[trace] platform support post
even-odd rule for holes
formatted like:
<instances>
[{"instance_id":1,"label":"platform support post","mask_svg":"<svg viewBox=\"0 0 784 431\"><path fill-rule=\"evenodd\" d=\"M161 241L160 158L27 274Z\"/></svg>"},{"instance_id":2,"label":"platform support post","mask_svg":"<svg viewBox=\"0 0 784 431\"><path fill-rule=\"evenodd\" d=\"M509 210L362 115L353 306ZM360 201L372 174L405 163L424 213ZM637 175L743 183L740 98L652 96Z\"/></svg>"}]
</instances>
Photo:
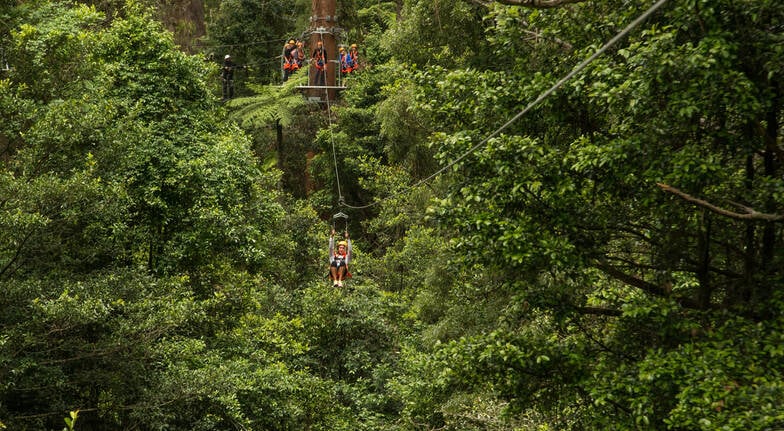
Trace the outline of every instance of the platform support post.
<instances>
[{"instance_id":1,"label":"platform support post","mask_svg":"<svg viewBox=\"0 0 784 431\"><path fill-rule=\"evenodd\" d=\"M312 53L316 47L318 41L322 41L323 45L327 52L325 83L327 87L336 87L336 71L340 64L332 60L338 58L337 51L337 42L335 33L338 28L338 18L336 14L336 0L312 0L312 13L310 19L310 37L308 50ZM308 91L308 97L318 97L322 98L327 97L328 101L334 100L337 92L333 89L321 90L323 89L312 89ZM315 86L316 70L313 65L309 75L309 86Z\"/></svg>"}]
</instances>

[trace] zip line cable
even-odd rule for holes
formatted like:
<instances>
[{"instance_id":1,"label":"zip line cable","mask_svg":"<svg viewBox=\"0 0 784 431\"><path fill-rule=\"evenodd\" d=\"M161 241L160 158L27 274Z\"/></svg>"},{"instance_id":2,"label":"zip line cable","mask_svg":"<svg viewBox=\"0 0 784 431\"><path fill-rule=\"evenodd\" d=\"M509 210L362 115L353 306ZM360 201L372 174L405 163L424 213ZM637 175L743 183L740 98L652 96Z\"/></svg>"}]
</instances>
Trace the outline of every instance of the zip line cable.
<instances>
[{"instance_id":1,"label":"zip line cable","mask_svg":"<svg viewBox=\"0 0 784 431\"><path fill-rule=\"evenodd\" d=\"M659 0L647 10L593 54L583 61L570 72L551 87L539 95L534 101L530 103L521 111L478 143L452 161L429 176L397 192L369 204L355 206L344 203L339 193L340 200L339 205L352 209L365 209L379 204L402 194L429 181L449 169L484 145L491 139L495 137L535 107L580 72L598 57L634 29L668 1L666 0ZM335 167L337 176L337 161L335 157ZM333 157L334 155L334 143L333 145Z\"/></svg>"},{"instance_id":2,"label":"zip line cable","mask_svg":"<svg viewBox=\"0 0 784 431\"><path fill-rule=\"evenodd\" d=\"M328 90L325 88L326 101L331 143L333 156L333 160L335 168L335 172L336 182L338 194L338 205L345 205L344 199L342 195L340 182L340 178L338 168L337 158L335 148L335 144L332 124L331 117L332 116ZM325 68L326 71L326 65Z\"/></svg>"},{"instance_id":3,"label":"zip line cable","mask_svg":"<svg viewBox=\"0 0 784 431\"><path fill-rule=\"evenodd\" d=\"M344 204L344 199L342 195L340 183L340 179L337 160L333 129L333 125L331 119L332 115L328 89L325 86L324 90L327 109L329 128L330 138L332 149L334 168L335 166L335 175L338 194L338 205ZM323 71L317 71L317 73L323 73L325 76L328 65L327 58L324 58L324 67ZM323 48L323 34L319 33L319 38L322 43ZM326 75L322 82L326 83Z\"/></svg>"},{"instance_id":4,"label":"zip line cable","mask_svg":"<svg viewBox=\"0 0 784 431\"><path fill-rule=\"evenodd\" d=\"M213 44L192 44L187 47L194 48L215 48L238 47L258 45L267 44L277 42L287 41L289 39L270 39L270 40L233 44L211 45Z\"/></svg>"}]
</instances>

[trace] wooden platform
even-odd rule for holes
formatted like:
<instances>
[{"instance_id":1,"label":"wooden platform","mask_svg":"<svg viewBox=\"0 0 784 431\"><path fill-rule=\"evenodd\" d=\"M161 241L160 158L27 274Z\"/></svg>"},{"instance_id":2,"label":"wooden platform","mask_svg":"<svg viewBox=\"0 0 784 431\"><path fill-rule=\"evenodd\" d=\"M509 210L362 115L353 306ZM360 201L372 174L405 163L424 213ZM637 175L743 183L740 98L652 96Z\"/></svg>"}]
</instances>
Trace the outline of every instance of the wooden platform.
<instances>
[{"instance_id":1,"label":"wooden platform","mask_svg":"<svg viewBox=\"0 0 784 431\"><path fill-rule=\"evenodd\" d=\"M298 86L295 88L302 90L315 90L319 89L324 90L342 90L346 88L345 86Z\"/></svg>"}]
</instances>

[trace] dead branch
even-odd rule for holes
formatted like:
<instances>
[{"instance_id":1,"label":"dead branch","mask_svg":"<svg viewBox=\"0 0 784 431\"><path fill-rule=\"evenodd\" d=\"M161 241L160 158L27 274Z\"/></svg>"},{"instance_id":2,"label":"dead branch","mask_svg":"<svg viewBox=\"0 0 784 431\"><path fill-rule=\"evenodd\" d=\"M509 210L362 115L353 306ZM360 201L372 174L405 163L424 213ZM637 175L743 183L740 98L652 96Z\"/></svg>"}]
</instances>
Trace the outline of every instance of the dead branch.
<instances>
[{"instance_id":1,"label":"dead branch","mask_svg":"<svg viewBox=\"0 0 784 431\"><path fill-rule=\"evenodd\" d=\"M543 35L535 31L529 30L523 30L523 32L531 36L535 40L549 40L561 45L564 49L569 50L573 48L572 44L561 39L556 37Z\"/></svg>"},{"instance_id":2,"label":"dead branch","mask_svg":"<svg viewBox=\"0 0 784 431\"><path fill-rule=\"evenodd\" d=\"M592 315L601 315L605 316L618 317L622 315L622 311L617 309L613 309L600 307L590 307L585 306L581 307L575 307L576 311L581 314Z\"/></svg>"},{"instance_id":3,"label":"dead branch","mask_svg":"<svg viewBox=\"0 0 784 431\"><path fill-rule=\"evenodd\" d=\"M749 207L735 203L733 204L745 212L741 213L735 212L721 208L701 199L692 196L678 189L663 183L657 183L658 187L665 191L673 194L681 198L686 201L707 209L712 212L727 217L740 220L765 221L768 222L779 222L784 221L784 215L761 213Z\"/></svg>"}]
</instances>

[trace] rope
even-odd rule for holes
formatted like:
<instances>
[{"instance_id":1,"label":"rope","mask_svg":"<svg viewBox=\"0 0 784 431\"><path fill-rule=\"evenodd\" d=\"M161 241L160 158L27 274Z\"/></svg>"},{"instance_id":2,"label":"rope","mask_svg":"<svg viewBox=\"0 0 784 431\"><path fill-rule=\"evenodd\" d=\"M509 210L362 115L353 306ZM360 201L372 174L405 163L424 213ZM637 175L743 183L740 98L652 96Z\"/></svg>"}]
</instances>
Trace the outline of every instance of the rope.
<instances>
[{"instance_id":1,"label":"rope","mask_svg":"<svg viewBox=\"0 0 784 431\"><path fill-rule=\"evenodd\" d=\"M326 98L328 119L329 125L330 137L332 148L333 157L333 161L335 169L335 175L338 194L339 205L346 206L341 190L340 179L337 159L335 145L334 136L332 128L331 113L331 106L329 100L329 96L328 91L325 87L325 94Z\"/></svg>"},{"instance_id":2,"label":"rope","mask_svg":"<svg viewBox=\"0 0 784 431\"><path fill-rule=\"evenodd\" d=\"M427 182L449 169L484 145L491 139L497 136L516 121L535 107L580 72L603 53L649 17L653 13L666 3L667 0L659 0L615 36L603 45L600 49L583 61L570 72L551 87L539 95L536 100L530 103L521 111L505 123L461 155L429 176L397 192L369 204L355 206L344 203L342 205L348 208L355 209L365 209L381 203L407 192L412 189Z\"/></svg>"},{"instance_id":3,"label":"rope","mask_svg":"<svg viewBox=\"0 0 784 431\"><path fill-rule=\"evenodd\" d=\"M327 110L329 127L330 139L332 148L333 160L335 171L335 175L338 194L338 205L346 205L341 191L340 178L338 166L332 120L331 105L329 99L329 92L327 88L324 89ZM328 66L328 62L326 58L324 58L324 70L316 73L324 73L324 83L326 86L326 70ZM323 34L319 36L323 47Z\"/></svg>"},{"instance_id":4,"label":"rope","mask_svg":"<svg viewBox=\"0 0 784 431\"><path fill-rule=\"evenodd\" d=\"M286 39L273 39L254 42L241 43L235 44L223 44L219 45L205 44L193 44L187 46L193 48L219 48L234 47L251 46L256 45L267 44L275 42L279 43L280 42L289 40L288 38Z\"/></svg>"}]
</instances>

